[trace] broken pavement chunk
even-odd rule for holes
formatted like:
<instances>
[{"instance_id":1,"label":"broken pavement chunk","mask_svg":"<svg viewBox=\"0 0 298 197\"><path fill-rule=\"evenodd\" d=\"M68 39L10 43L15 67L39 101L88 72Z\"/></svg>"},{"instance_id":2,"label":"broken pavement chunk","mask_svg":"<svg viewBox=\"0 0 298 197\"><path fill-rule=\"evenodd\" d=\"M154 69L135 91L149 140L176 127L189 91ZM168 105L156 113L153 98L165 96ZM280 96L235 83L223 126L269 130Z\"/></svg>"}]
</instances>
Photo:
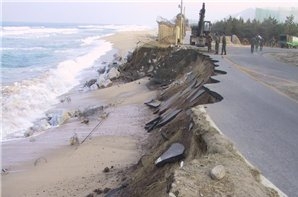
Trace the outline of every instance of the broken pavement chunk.
<instances>
[{"instance_id":1,"label":"broken pavement chunk","mask_svg":"<svg viewBox=\"0 0 298 197\"><path fill-rule=\"evenodd\" d=\"M220 81L210 77L207 82L207 83L211 84L209 83L219 83Z\"/></svg>"},{"instance_id":2,"label":"broken pavement chunk","mask_svg":"<svg viewBox=\"0 0 298 197\"><path fill-rule=\"evenodd\" d=\"M162 117L161 119L156 126L157 127L161 127L165 125L176 117L182 110L183 109L171 109L171 111L167 114L163 116Z\"/></svg>"},{"instance_id":3,"label":"broken pavement chunk","mask_svg":"<svg viewBox=\"0 0 298 197\"><path fill-rule=\"evenodd\" d=\"M216 75L221 74L227 74L227 72L226 71L218 70L214 69L214 72Z\"/></svg>"},{"instance_id":4,"label":"broken pavement chunk","mask_svg":"<svg viewBox=\"0 0 298 197\"><path fill-rule=\"evenodd\" d=\"M150 107L155 108L159 107L161 103L162 102L157 100L153 99L150 101L145 103L146 105Z\"/></svg>"},{"instance_id":5,"label":"broken pavement chunk","mask_svg":"<svg viewBox=\"0 0 298 197\"><path fill-rule=\"evenodd\" d=\"M152 120L145 125L145 130L146 128L147 132L149 132L154 129L157 124L158 124L161 119L160 115L159 117L156 118Z\"/></svg>"},{"instance_id":6,"label":"broken pavement chunk","mask_svg":"<svg viewBox=\"0 0 298 197\"><path fill-rule=\"evenodd\" d=\"M170 109L172 110L163 116L159 116L156 118L152 120L145 125L145 130L146 128L147 132L149 132L153 130L155 128L161 127L165 125L175 118L182 110L183 109Z\"/></svg>"},{"instance_id":7,"label":"broken pavement chunk","mask_svg":"<svg viewBox=\"0 0 298 197\"><path fill-rule=\"evenodd\" d=\"M167 163L170 163L175 162L183 158L184 157L183 153L184 155L185 148L183 144L177 143L175 143L171 145L169 149L162 154L155 162L155 164L157 167L161 167Z\"/></svg>"}]
</instances>

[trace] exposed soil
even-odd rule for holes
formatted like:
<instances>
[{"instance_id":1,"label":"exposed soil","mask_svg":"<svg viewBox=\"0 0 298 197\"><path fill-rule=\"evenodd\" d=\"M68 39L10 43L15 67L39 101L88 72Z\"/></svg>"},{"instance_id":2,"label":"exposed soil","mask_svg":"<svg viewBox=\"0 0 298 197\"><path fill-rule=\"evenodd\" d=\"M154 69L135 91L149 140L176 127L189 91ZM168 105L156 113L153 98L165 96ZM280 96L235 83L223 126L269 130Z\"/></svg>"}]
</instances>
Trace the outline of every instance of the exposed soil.
<instances>
[{"instance_id":1,"label":"exposed soil","mask_svg":"<svg viewBox=\"0 0 298 197\"><path fill-rule=\"evenodd\" d=\"M202 54L196 48L176 47L163 48L148 46L144 46L135 50L131 59L121 67L121 80L132 81L147 76L151 78L148 84L148 88L160 90L156 99L162 103L158 106L151 109L157 117L146 124L146 128L150 135L142 147L144 153L137 164L119 174L121 181L118 188L112 188L105 196L183 196L251 196L255 197L278 196L278 192L261 184L261 176L259 171L248 164L244 158L237 152L231 142L227 139L207 120L203 104L218 102L223 99L220 95L204 87L204 84L215 82L210 76L225 72L216 71L214 62L210 57ZM157 158L172 144L177 142L183 144L185 148L184 157L174 162L158 167L154 164ZM226 172L225 176L219 180L211 179L210 170L217 165L223 165ZM99 196L104 194L93 192L88 196Z\"/></svg>"}]
</instances>

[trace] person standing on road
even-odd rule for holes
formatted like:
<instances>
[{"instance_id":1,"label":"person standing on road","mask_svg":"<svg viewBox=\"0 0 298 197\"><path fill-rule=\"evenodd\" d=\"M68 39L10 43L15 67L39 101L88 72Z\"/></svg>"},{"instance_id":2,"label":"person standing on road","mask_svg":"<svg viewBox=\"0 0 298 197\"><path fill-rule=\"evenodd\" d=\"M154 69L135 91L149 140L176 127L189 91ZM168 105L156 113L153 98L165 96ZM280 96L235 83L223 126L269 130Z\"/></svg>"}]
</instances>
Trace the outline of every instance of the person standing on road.
<instances>
[{"instance_id":1,"label":"person standing on road","mask_svg":"<svg viewBox=\"0 0 298 197\"><path fill-rule=\"evenodd\" d=\"M225 33L223 33L222 40L222 50L221 55L226 55L226 38Z\"/></svg>"},{"instance_id":2,"label":"person standing on road","mask_svg":"<svg viewBox=\"0 0 298 197\"><path fill-rule=\"evenodd\" d=\"M215 54L218 54L219 52L219 47L220 39L218 34L216 32L215 34Z\"/></svg>"},{"instance_id":3,"label":"person standing on road","mask_svg":"<svg viewBox=\"0 0 298 197\"><path fill-rule=\"evenodd\" d=\"M275 47L276 41L274 37L272 37L272 39L270 41L270 45L271 47Z\"/></svg>"},{"instance_id":4,"label":"person standing on road","mask_svg":"<svg viewBox=\"0 0 298 197\"><path fill-rule=\"evenodd\" d=\"M211 52L211 48L212 38L210 34L208 34L207 38L208 52Z\"/></svg>"},{"instance_id":5,"label":"person standing on road","mask_svg":"<svg viewBox=\"0 0 298 197\"><path fill-rule=\"evenodd\" d=\"M260 43L260 38L258 34L255 39L256 39L255 44L255 50L257 53Z\"/></svg>"},{"instance_id":6,"label":"person standing on road","mask_svg":"<svg viewBox=\"0 0 298 197\"><path fill-rule=\"evenodd\" d=\"M251 52L253 55L255 46L256 40L256 38L254 37L252 37L250 44L251 42Z\"/></svg>"},{"instance_id":7,"label":"person standing on road","mask_svg":"<svg viewBox=\"0 0 298 197\"><path fill-rule=\"evenodd\" d=\"M264 39L262 37L260 40L260 51L262 51L264 43Z\"/></svg>"}]
</instances>

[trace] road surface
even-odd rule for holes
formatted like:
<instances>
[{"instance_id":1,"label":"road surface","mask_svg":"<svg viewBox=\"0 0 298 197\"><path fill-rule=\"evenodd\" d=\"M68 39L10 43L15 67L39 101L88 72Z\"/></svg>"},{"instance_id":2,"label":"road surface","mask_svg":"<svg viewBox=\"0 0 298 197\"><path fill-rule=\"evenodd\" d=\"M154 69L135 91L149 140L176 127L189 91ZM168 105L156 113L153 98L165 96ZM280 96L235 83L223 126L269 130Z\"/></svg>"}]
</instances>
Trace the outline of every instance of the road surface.
<instances>
[{"instance_id":1,"label":"road surface","mask_svg":"<svg viewBox=\"0 0 298 197\"><path fill-rule=\"evenodd\" d=\"M223 101L215 104L207 105L207 111L210 116L223 133L232 141L240 152L255 166L260 169L264 176L289 196L298 196L298 101L281 91L281 85L283 82L290 83L297 91L298 85L298 66L282 63L277 61L265 52L285 52L287 49L280 49L264 48L262 53L250 54L250 48L246 47L228 47L227 52L228 56L211 55L211 57L220 61L218 69L226 71L228 74L213 77L221 81L216 84L208 84L207 87L220 94L224 97ZM278 88L271 86L277 84Z\"/></svg>"}]
</instances>

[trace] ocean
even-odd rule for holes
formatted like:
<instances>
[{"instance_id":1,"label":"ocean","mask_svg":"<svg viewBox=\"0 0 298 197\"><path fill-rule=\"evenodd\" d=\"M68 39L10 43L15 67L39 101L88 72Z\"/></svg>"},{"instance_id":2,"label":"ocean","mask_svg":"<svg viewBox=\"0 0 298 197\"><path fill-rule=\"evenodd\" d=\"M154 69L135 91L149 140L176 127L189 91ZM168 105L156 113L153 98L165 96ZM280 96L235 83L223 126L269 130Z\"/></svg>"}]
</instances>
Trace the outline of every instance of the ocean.
<instances>
[{"instance_id":1,"label":"ocean","mask_svg":"<svg viewBox=\"0 0 298 197\"><path fill-rule=\"evenodd\" d=\"M113 44L102 39L104 36L111 35L119 31L143 30L149 28L144 26L124 25L88 25L66 24L49 24L3 23L1 27L1 85L1 89L2 93L1 98L1 125L2 130L1 135L1 141L23 138L25 133L39 121L45 117L45 113L55 105L61 101L57 98L84 82L82 75L87 69L95 66L99 68L106 65L102 63L105 59L107 54L113 50ZM52 127L47 124L42 130Z\"/></svg>"}]
</instances>

